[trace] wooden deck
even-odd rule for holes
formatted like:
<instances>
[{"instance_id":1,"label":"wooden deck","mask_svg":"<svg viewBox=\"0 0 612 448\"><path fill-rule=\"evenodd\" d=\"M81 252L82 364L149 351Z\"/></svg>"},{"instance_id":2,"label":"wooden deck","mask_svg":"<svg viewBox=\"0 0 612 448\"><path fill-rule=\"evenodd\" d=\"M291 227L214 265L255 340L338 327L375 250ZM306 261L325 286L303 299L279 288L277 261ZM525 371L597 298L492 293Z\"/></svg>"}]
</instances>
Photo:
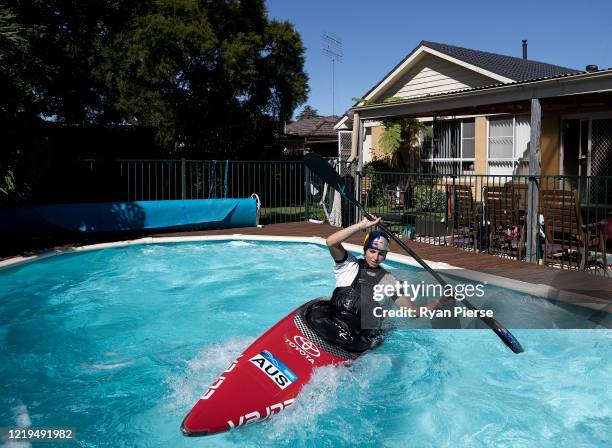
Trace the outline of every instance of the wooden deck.
<instances>
[{"instance_id":1,"label":"wooden deck","mask_svg":"<svg viewBox=\"0 0 612 448\"><path fill-rule=\"evenodd\" d=\"M608 310L612 313L612 278L578 271L564 270L507 259L487 254L471 252L452 247L437 246L408 240L408 245L425 260L447 263L457 267L530 283L546 285L565 291L589 296L609 301ZM259 228L254 227L204 231L157 234L153 236L217 235L245 234L250 235L285 236L317 236L325 238L339 229L326 224L314 224L307 222L274 224ZM347 242L359 245L363 244L363 234L359 233L351 238ZM392 245L392 252L404 253L397 245Z\"/></svg>"}]
</instances>

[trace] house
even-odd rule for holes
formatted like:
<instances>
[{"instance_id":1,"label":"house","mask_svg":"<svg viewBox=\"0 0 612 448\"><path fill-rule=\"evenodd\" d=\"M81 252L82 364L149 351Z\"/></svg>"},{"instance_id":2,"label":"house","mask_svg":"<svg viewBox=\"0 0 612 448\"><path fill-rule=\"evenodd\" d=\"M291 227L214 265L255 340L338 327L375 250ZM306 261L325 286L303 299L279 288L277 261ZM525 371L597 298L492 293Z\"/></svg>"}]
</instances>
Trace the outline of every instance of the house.
<instances>
[{"instance_id":1,"label":"house","mask_svg":"<svg viewBox=\"0 0 612 448\"><path fill-rule=\"evenodd\" d=\"M523 57L519 58L427 41L423 41L363 96L364 101L358 103L336 123L335 128L342 135L351 134L350 152L346 150L342 157L357 162L359 167L382 155L379 140L384 128L380 120L401 117L413 117L433 128L432 139L423 134L417 139L418 147L403 147L400 152L419 152L420 171L448 174L512 175L530 173L529 159L538 161L538 166L531 166L531 172L546 175L599 176L612 174L612 69L601 70L590 64L584 71L527 59L527 42L523 40Z\"/></svg>"},{"instance_id":2,"label":"house","mask_svg":"<svg viewBox=\"0 0 612 448\"><path fill-rule=\"evenodd\" d=\"M303 119L286 125L284 133L281 137L281 144L286 155L302 155L305 150L310 150L324 156L335 156L338 151L338 133L334 129L334 125L340 118L336 116L320 116L316 117Z\"/></svg>"}]
</instances>

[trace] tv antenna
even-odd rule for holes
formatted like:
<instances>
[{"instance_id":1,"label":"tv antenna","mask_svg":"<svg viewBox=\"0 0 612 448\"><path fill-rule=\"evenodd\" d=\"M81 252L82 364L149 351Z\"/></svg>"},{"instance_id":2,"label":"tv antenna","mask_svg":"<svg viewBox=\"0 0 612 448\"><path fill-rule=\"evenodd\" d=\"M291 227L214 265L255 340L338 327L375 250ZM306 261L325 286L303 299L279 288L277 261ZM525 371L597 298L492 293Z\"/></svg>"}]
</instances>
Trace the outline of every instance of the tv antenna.
<instances>
[{"instance_id":1,"label":"tv antenna","mask_svg":"<svg viewBox=\"0 0 612 448\"><path fill-rule=\"evenodd\" d=\"M342 42L340 38L335 35L331 33L325 32L322 37L323 39L323 54L331 59L332 65L332 115L335 115L335 66L336 62L340 62L342 58Z\"/></svg>"}]
</instances>

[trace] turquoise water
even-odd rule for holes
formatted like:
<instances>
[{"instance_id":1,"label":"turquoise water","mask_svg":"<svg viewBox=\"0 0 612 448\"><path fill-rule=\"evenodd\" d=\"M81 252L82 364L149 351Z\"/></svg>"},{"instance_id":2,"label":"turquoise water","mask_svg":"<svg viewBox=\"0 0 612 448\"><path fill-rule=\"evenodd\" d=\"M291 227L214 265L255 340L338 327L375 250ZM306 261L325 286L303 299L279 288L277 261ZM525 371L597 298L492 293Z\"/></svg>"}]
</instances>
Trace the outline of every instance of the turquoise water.
<instances>
[{"instance_id":1,"label":"turquoise water","mask_svg":"<svg viewBox=\"0 0 612 448\"><path fill-rule=\"evenodd\" d=\"M333 288L332 262L325 249L312 244L223 242L132 246L55 257L0 272L0 428L18 425L76 427L78 446L123 446L127 447L234 446L420 446L489 446L544 447L609 446L612 439L612 360L612 333L608 330L514 330L527 352L514 356L489 330L398 330L380 348L347 367L319 369L291 408L269 421L210 438L186 439L178 432L181 420L205 389L251 341L291 310L311 298L329 294ZM523 295L507 291L505 299L534 307Z\"/></svg>"}]
</instances>

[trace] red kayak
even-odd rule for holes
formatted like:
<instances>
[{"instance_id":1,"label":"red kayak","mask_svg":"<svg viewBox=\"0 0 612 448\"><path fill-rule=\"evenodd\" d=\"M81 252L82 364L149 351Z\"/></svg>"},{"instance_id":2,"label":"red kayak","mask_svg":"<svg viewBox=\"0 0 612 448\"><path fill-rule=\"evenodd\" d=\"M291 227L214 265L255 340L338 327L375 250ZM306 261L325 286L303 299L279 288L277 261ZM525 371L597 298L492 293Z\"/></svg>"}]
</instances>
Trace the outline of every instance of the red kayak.
<instances>
[{"instance_id":1,"label":"red kayak","mask_svg":"<svg viewBox=\"0 0 612 448\"><path fill-rule=\"evenodd\" d=\"M316 322L321 322L320 317L327 313L329 301L326 299L316 299L301 306L289 314L260 337L238 357L204 393L182 422L180 431L187 436L199 436L210 435L236 428L268 418L291 405L303 386L309 381L315 368L342 363L356 358L370 347L341 347L325 338L325 330Z\"/></svg>"}]
</instances>

